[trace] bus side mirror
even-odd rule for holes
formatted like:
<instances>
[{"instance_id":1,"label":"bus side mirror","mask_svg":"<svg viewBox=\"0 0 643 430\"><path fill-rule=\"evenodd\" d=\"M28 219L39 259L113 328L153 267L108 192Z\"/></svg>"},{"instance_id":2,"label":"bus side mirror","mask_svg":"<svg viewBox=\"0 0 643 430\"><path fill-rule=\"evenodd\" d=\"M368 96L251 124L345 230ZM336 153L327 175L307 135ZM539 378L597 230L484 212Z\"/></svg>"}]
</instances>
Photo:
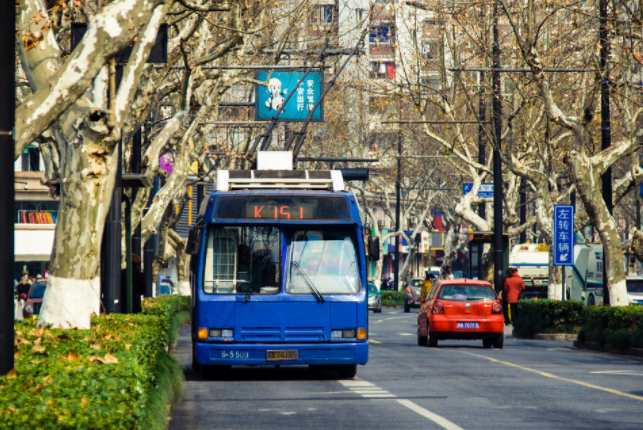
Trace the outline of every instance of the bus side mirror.
<instances>
[{"instance_id":1,"label":"bus side mirror","mask_svg":"<svg viewBox=\"0 0 643 430\"><path fill-rule=\"evenodd\" d=\"M380 255L380 241L379 237L368 236L368 250L369 260L372 261L379 261L381 256Z\"/></svg>"},{"instance_id":2,"label":"bus side mirror","mask_svg":"<svg viewBox=\"0 0 643 430\"><path fill-rule=\"evenodd\" d=\"M188 236L188 240L186 248L186 253L189 255L197 255L200 249L200 244L204 227L203 219L200 219L195 226L190 229Z\"/></svg>"}]
</instances>

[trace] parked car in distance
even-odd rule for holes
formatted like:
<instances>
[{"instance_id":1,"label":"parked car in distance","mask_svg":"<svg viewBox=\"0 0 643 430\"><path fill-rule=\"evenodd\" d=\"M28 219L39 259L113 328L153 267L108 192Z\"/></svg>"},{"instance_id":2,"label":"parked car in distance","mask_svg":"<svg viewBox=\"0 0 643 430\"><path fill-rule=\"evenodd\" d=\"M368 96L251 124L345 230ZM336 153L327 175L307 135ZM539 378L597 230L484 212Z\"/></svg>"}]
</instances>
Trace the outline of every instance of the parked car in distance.
<instances>
[{"instance_id":1,"label":"parked car in distance","mask_svg":"<svg viewBox=\"0 0 643 430\"><path fill-rule=\"evenodd\" d=\"M410 312L410 307L420 307L421 303L421 290L424 279L417 277L413 277L405 289L404 302L404 312L406 313Z\"/></svg>"},{"instance_id":2,"label":"parked car in distance","mask_svg":"<svg viewBox=\"0 0 643 430\"><path fill-rule=\"evenodd\" d=\"M369 281L368 284L368 310L373 310L374 313L381 313L382 309L382 301L381 294L378 290L376 286L373 282Z\"/></svg>"},{"instance_id":3,"label":"parked car in distance","mask_svg":"<svg viewBox=\"0 0 643 430\"><path fill-rule=\"evenodd\" d=\"M629 304L643 305L643 276L626 276L626 285L628 300Z\"/></svg>"},{"instance_id":4,"label":"parked car in distance","mask_svg":"<svg viewBox=\"0 0 643 430\"><path fill-rule=\"evenodd\" d=\"M23 310L23 317L28 318L34 315L39 315L44 295L46 288L46 280L36 280L33 284L27 296L25 304Z\"/></svg>"},{"instance_id":5,"label":"parked car in distance","mask_svg":"<svg viewBox=\"0 0 643 430\"><path fill-rule=\"evenodd\" d=\"M485 281L462 279L441 280L434 283L421 307L418 317L417 337L418 345L422 346L437 347L439 340L452 339L482 339L484 348L503 348L504 338L504 320L501 302L498 298L490 283Z\"/></svg>"}]
</instances>

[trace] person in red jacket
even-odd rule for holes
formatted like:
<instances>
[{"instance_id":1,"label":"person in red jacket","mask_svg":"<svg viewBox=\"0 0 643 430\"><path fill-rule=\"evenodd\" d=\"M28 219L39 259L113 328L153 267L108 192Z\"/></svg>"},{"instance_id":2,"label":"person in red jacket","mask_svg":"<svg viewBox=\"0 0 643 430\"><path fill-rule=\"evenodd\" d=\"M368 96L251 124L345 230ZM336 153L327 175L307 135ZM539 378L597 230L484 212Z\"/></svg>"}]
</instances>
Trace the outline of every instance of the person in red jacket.
<instances>
[{"instance_id":1,"label":"person in red jacket","mask_svg":"<svg viewBox=\"0 0 643 430\"><path fill-rule=\"evenodd\" d=\"M517 268L510 268L506 271L508 276L504 284L504 295L510 308L511 324L515 321L517 314L517 303L519 299L520 293L525 291L525 285L523 280L517 272Z\"/></svg>"}]
</instances>

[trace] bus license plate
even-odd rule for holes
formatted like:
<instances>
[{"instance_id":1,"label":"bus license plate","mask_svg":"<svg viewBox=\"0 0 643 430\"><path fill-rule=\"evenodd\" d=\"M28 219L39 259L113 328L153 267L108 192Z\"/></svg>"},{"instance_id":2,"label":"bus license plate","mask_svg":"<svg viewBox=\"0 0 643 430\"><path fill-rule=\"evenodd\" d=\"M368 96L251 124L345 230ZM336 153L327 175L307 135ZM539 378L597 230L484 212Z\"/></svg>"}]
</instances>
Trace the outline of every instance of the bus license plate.
<instances>
[{"instance_id":1,"label":"bus license plate","mask_svg":"<svg viewBox=\"0 0 643 430\"><path fill-rule=\"evenodd\" d=\"M457 328L460 329L478 329L479 327L479 323L477 322L457 322Z\"/></svg>"},{"instance_id":2,"label":"bus license plate","mask_svg":"<svg viewBox=\"0 0 643 430\"><path fill-rule=\"evenodd\" d=\"M267 361L272 361L293 360L298 360L298 350L268 350L267 353Z\"/></svg>"}]
</instances>

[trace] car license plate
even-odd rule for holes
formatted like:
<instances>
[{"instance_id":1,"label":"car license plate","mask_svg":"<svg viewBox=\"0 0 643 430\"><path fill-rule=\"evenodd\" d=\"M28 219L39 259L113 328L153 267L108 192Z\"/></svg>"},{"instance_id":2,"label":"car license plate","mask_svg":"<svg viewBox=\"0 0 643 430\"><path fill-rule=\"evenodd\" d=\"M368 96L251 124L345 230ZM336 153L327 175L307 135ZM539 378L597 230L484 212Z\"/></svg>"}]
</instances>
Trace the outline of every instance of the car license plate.
<instances>
[{"instance_id":1,"label":"car license plate","mask_svg":"<svg viewBox=\"0 0 643 430\"><path fill-rule=\"evenodd\" d=\"M268 350L267 353L267 361L272 361L293 360L298 360L298 350Z\"/></svg>"},{"instance_id":2,"label":"car license plate","mask_svg":"<svg viewBox=\"0 0 643 430\"><path fill-rule=\"evenodd\" d=\"M457 322L457 328L460 329L478 329L479 327L479 323L477 322Z\"/></svg>"}]
</instances>

